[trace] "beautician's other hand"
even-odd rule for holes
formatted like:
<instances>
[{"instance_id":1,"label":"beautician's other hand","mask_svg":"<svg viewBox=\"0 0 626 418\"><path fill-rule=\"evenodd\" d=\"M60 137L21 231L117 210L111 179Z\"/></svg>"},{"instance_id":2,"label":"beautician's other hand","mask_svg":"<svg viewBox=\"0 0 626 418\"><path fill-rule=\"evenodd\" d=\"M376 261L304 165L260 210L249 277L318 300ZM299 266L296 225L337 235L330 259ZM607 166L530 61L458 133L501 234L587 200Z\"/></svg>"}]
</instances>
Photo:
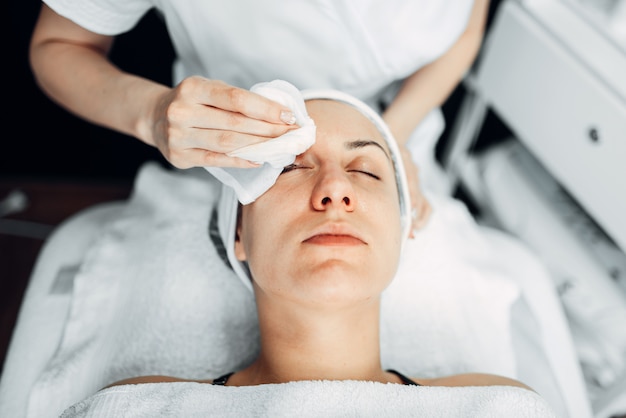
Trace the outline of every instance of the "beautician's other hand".
<instances>
[{"instance_id":1,"label":"beautician's other hand","mask_svg":"<svg viewBox=\"0 0 626 418\"><path fill-rule=\"evenodd\" d=\"M204 166L238 167L243 168L258 166L250 161L234 157L229 157L227 153L242 147L262 142L281 135L295 127L295 117L289 108L247 90L231 86L223 82L198 76L193 76L183 80L174 88L163 94L157 102L153 110L152 136L154 144L168 161L177 168L186 168Z\"/></svg>"},{"instance_id":2,"label":"beautician's other hand","mask_svg":"<svg viewBox=\"0 0 626 418\"><path fill-rule=\"evenodd\" d=\"M424 195L421 190L419 179L419 170L414 161L409 150L407 149L405 145L399 145L402 156L407 178L412 210L412 226L410 234L410 238L414 238L415 231L416 231L424 227L429 219L432 212L432 207Z\"/></svg>"}]
</instances>

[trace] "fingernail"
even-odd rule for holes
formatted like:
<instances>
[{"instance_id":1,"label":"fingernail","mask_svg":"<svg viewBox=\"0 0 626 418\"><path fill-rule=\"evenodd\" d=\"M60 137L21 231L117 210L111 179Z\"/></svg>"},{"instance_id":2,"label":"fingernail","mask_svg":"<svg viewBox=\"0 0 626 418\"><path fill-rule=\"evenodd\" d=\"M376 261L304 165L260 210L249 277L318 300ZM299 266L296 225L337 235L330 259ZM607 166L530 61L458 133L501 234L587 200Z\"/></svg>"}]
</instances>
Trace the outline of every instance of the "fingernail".
<instances>
[{"instance_id":1,"label":"fingernail","mask_svg":"<svg viewBox=\"0 0 626 418\"><path fill-rule=\"evenodd\" d=\"M296 123L296 118L294 114L290 111L283 110L280 114L280 120L289 125L292 125Z\"/></svg>"}]
</instances>

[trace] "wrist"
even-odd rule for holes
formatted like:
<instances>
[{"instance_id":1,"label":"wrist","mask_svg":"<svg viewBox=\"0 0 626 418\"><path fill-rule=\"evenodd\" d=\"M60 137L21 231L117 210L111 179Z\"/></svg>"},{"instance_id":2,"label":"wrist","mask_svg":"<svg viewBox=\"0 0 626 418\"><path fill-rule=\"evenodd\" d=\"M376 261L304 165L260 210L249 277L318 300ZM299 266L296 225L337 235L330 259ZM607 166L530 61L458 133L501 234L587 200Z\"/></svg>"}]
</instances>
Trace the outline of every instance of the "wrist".
<instances>
[{"instance_id":1,"label":"wrist","mask_svg":"<svg viewBox=\"0 0 626 418\"><path fill-rule=\"evenodd\" d=\"M158 147L157 135L156 133L159 126L163 124L162 115L166 115L167 106L170 101L167 96L172 92L171 88L158 84L154 84L146 94L142 95L141 103L137 103L137 108L141 110L138 115L134 125L133 135L146 144Z\"/></svg>"}]
</instances>

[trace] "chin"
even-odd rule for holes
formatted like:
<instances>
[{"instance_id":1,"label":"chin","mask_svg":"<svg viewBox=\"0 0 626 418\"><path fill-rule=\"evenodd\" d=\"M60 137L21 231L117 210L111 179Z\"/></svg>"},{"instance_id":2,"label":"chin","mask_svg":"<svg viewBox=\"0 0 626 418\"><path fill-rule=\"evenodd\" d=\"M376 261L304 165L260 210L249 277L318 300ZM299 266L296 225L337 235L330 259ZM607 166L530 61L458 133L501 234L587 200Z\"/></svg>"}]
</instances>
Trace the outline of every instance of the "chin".
<instances>
[{"instance_id":1,"label":"chin","mask_svg":"<svg viewBox=\"0 0 626 418\"><path fill-rule=\"evenodd\" d=\"M366 263L356 266L341 260L329 260L318 265L313 269L306 272L299 272L296 279L298 288L301 292L302 298L310 301L323 302L331 304L369 300L380 295L390 280L375 281L367 278L375 277Z\"/></svg>"}]
</instances>

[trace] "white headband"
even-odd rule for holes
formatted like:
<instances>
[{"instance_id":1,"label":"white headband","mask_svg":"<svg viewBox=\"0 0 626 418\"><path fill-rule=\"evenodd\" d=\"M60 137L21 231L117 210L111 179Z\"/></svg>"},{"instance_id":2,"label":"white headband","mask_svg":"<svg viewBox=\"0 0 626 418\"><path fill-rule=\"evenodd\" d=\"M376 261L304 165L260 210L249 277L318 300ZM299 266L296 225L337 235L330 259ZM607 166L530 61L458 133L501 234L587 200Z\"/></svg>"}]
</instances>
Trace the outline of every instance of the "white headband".
<instances>
[{"instance_id":1,"label":"white headband","mask_svg":"<svg viewBox=\"0 0 626 418\"><path fill-rule=\"evenodd\" d=\"M400 217L402 228L403 245L408 238L411 226L411 210L410 197L402 157L396 141L385 123L376 111L363 102L345 93L330 89L308 89L301 92L304 101L316 99L325 100L332 100L350 105L358 110L374 124L386 141L394 166L399 196L400 212ZM230 186L222 185L222 193L218 202L217 224L220 236L225 247L227 258L232 268L248 289L252 290L251 276L246 263L238 260L234 252L237 223L237 217L239 201L235 192Z\"/></svg>"}]
</instances>

